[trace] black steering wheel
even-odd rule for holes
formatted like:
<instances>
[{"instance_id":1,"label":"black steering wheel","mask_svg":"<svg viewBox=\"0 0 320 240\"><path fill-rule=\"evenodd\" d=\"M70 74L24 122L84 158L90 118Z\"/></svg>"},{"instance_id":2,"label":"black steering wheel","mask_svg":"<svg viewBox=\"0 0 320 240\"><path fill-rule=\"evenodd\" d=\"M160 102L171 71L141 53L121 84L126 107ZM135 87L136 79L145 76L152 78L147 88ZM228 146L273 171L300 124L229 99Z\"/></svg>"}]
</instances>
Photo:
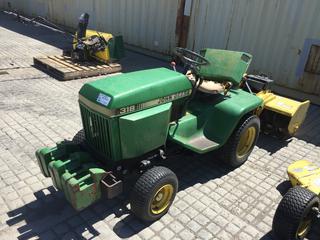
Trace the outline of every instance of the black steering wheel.
<instances>
[{"instance_id":1,"label":"black steering wheel","mask_svg":"<svg viewBox=\"0 0 320 240\"><path fill-rule=\"evenodd\" d=\"M206 58L199 54L190 50L183 48L177 47L176 50L176 55L181 58L182 62L189 67L194 70L198 70L200 66L208 65L211 63Z\"/></svg>"}]
</instances>

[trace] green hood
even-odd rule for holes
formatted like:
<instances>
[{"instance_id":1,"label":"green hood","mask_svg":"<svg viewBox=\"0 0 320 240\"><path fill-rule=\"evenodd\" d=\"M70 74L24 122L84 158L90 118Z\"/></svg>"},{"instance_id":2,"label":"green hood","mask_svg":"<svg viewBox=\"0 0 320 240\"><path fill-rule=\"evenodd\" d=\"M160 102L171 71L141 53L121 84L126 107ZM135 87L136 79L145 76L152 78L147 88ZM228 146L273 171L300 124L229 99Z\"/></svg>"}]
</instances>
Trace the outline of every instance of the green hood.
<instances>
[{"instance_id":1,"label":"green hood","mask_svg":"<svg viewBox=\"0 0 320 240\"><path fill-rule=\"evenodd\" d=\"M82 87L79 93L80 97L80 103L84 103L89 101L94 104L107 109L113 110L148 102L149 101L156 100L162 103L160 98L163 98L177 93L186 92L189 94L191 88L191 84L185 75L165 68L154 69L127 73L101 79L93 82L87 83ZM177 96L182 97L187 94L177 95ZM172 99L166 99L170 101Z\"/></svg>"}]
</instances>

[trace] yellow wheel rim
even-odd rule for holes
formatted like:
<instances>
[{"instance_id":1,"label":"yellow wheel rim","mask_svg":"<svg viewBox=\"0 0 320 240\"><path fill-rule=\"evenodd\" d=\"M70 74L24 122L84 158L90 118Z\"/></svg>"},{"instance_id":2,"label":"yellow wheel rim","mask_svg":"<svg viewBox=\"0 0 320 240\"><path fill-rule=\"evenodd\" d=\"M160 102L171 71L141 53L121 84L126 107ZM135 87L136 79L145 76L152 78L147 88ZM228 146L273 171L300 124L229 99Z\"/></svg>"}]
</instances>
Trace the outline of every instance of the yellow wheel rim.
<instances>
[{"instance_id":1,"label":"yellow wheel rim","mask_svg":"<svg viewBox=\"0 0 320 240\"><path fill-rule=\"evenodd\" d=\"M312 219L312 215L310 211L302 220L300 223L296 233L296 238L301 239L305 237L308 233L311 227Z\"/></svg>"},{"instance_id":2,"label":"yellow wheel rim","mask_svg":"<svg viewBox=\"0 0 320 240\"><path fill-rule=\"evenodd\" d=\"M156 193L152 199L151 204L151 211L152 213L157 215L163 213L168 207L170 205L174 190L173 186L171 184L167 184L163 186L156 192Z\"/></svg>"},{"instance_id":3,"label":"yellow wheel rim","mask_svg":"<svg viewBox=\"0 0 320 240\"><path fill-rule=\"evenodd\" d=\"M256 134L256 128L254 127L249 127L241 136L236 150L238 158L240 158L244 156L250 151L255 140Z\"/></svg>"},{"instance_id":4,"label":"yellow wheel rim","mask_svg":"<svg viewBox=\"0 0 320 240\"><path fill-rule=\"evenodd\" d=\"M312 219L306 219L302 221L299 226L297 232L296 236L297 238L301 238L305 236L308 232L310 228L311 220Z\"/></svg>"}]
</instances>

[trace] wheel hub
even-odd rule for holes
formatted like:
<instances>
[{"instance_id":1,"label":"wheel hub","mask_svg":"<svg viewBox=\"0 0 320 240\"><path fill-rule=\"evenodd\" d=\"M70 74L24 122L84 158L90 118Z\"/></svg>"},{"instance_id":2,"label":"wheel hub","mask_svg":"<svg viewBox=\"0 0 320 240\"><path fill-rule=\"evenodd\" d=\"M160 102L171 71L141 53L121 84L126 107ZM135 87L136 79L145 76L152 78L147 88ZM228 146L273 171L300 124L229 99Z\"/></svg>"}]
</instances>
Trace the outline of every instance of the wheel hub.
<instances>
[{"instance_id":1,"label":"wheel hub","mask_svg":"<svg viewBox=\"0 0 320 240\"><path fill-rule=\"evenodd\" d=\"M174 190L173 186L170 184L166 184L159 189L154 196L151 202L151 212L154 214L160 214L166 210L170 204L171 202Z\"/></svg>"},{"instance_id":2,"label":"wheel hub","mask_svg":"<svg viewBox=\"0 0 320 240\"><path fill-rule=\"evenodd\" d=\"M163 193L159 192L161 193L158 193L156 197L156 201L159 201L157 202L161 201L162 197L163 199Z\"/></svg>"},{"instance_id":3,"label":"wheel hub","mask_svg":"<svg viewBox=\"0 0 320 240\"><path fill-rule=\"evenodd\" d=\"M237 147L237 154L239 158L240 158L246 155L251 149L255 139L256 135L256 130L254 127L250 127L241 135L239 143Z\"/></svg>"}]
</instances>

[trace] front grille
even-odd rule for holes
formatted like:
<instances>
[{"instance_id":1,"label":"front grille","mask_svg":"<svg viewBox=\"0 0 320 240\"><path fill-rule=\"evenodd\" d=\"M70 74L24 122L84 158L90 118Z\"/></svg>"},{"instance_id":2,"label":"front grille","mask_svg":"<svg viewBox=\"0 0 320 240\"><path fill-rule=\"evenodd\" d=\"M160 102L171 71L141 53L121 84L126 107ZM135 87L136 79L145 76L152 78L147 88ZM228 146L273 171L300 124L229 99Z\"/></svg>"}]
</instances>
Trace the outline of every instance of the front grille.
<instances>
[{"instance_id":1,"label":"front grille","mask_svg":"<svg viewBox=\"0 0 320 240\"><path fill-rule=\"evenodd\" d=\"M109 128L109 122L107 118L89 109L85 105L80 104L80 108L83 125L87 142L91 148L96 151L100 155L102 155L109 159L113 159L112 158L110 143L111 138Z\"/></svg>"}]
</instances>

